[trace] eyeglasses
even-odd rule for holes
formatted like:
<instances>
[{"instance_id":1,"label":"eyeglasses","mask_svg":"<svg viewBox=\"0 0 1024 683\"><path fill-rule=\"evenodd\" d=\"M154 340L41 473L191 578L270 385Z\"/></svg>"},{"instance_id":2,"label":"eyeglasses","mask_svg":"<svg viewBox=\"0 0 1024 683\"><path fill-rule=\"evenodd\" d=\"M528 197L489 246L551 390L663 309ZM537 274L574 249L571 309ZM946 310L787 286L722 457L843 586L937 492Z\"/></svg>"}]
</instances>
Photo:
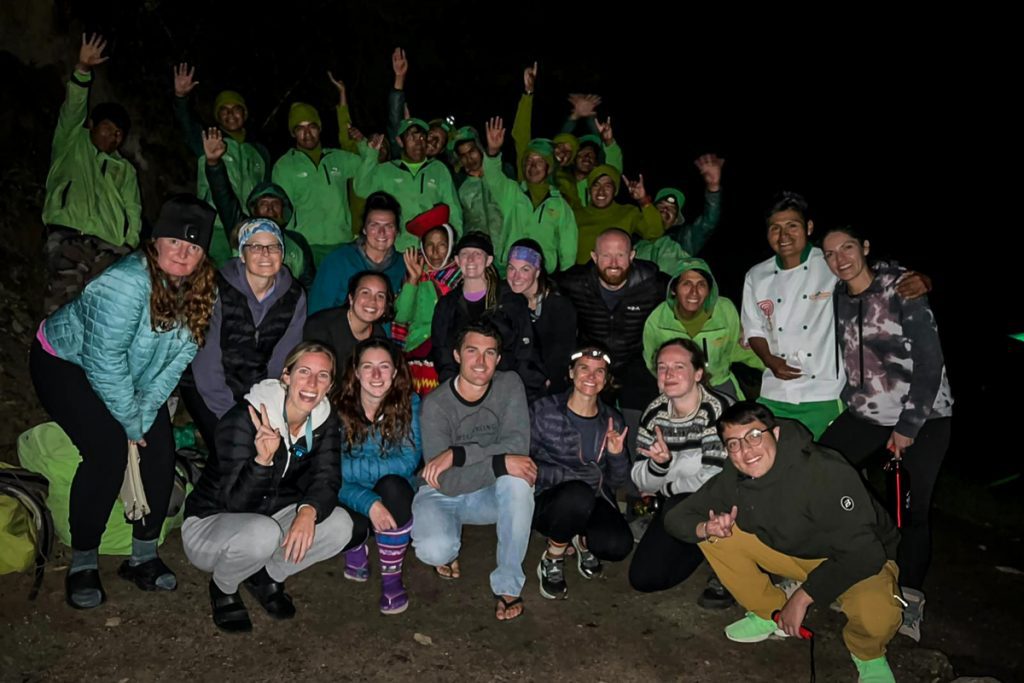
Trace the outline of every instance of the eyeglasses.
<instances>
[{"instance_id":1,"label":"eyeglasses","mask_svg":"<svg viewBox=\"0 0 1024 683\"><path fill-rule=\"evenodd\" d=\"M282 246L278 243L266 245L260 244L253 244L251 243L243 245L245 250L252 254L258 254L265 255L269 254L278 255L283 251Z\"/></svg>"},{"instance_id":2,"label":"eyeglasses","mask_svg":"<svg viewBox=\"0 0 1024 683\"><path fill-rule=\"evenodd\" d=\"M725 441L725 445L728 452L735 453L741 451L741 440L746 442L749 446L758 446L762 441L765 431L755 428L747 432L743 437L737 438L732 438Z\"/></svg>"},{"instance_id":3,"label":"eyeglasses","mask_svg":"<svg viewBox=\"0 0 1024 683\"><path fill-rule=\"evenodd\" d=\"M598 349L590 349L586 350L581 350L574 353L570 356L570 362L574 362L580 358L585 356L591 358L600 359L604 360L607 365L611 366L611 358L605 353Z\"/></svg>"}]
</instances>

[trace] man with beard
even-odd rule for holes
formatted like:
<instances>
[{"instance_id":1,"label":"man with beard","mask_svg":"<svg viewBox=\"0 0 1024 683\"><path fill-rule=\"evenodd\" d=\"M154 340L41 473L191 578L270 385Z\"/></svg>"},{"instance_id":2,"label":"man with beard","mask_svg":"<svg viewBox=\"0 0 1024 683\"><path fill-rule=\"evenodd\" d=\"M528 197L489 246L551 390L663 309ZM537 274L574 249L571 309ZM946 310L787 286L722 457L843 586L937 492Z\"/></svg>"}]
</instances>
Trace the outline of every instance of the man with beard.
<instances>
[{"instance_id":1,"label":"man with beard","mask_svg":"<svg viewBox=\"0 0 1024 683\"><path fill-rule=\"evenodd\" d=\"M562 293L570 298L577 311L578 340L581 345L597 345L607 349L614 360L611 370L619 389L610 399L616 398L632 434L636 435L641 411L659 394L656 382L644 363L642 349L642 334L646 318L664 299L669 278L651 262L635 259L629 234L618 228L610 228L598 235L591 257L591 263L574 266L558 279Z\"/></svg>"}]
</instances>

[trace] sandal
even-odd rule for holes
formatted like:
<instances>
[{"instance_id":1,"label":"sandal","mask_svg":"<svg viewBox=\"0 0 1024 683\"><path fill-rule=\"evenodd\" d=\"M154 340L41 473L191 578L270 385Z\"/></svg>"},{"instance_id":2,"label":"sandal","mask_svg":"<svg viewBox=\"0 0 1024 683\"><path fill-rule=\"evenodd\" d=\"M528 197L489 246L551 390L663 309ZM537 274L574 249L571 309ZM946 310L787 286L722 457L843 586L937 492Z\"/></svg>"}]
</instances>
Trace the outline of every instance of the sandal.
<instances>
[{"instance_id":1,"label":"sandal","mask_svg":"<svg viewBox=\"0 0 1024 683\"><path fill-rule=\"evenodd\" d=\"M295 616L296 610L292 599L285 591L285 583L274 581L263 568L257 573L243 581L246 588L259 602L270 617L277 620L291 619Z\"/></svg>"},{"instance_id":2,"label":"sandal","mask_svg":"<svg viewBox=\"0 0 1024 683\"><path fill-rule=\"evenodd\" d=\"M458 558L457 558L448 563L436 566L435 567L435 573L441 578L445 580L456 580L461 578L460 568Z\"/></svg>"},{"instance_id":3,"label":"sandal","mask_svg":"<svg viewBox=\"0 0 1024 683\"><path fill-rule=\"evenodd\" d=\"M521 617L526 608L521 609L515 615L510 617L506 616L512 608L523 605L523 600L520 595L509 600L506 596L494 594L494 598L499 602L496 609L496 618L500 621L511 621Z\"/></svg>"},{"instance_id":4,"label":"sandal","mask_svg":"<svg viewBox=\"0 0 1024 683\"><path fill-rule=\"evenodd\" d=\"M175 573L158 557L132 567L129 560L124 560L117 571L119 577L132 582L140 589L144 591L166 590L170 591L177 590ZM157 584L157 580L169 574L176 582L173 588L165 588Z\"/></svg>"},{"instance_id":5,"label":"sandal","mask_svg":"<svg viewBox=\"0 0 1024 683\"><path fill-rule=\"evenodd\" d=\"M65 598L68 605L76 609L90 609L98 606L107 600L100 578L99 571L95 569L87 569L73 573L65 576ZM74 601L76 593L80 598L84 595L93 595L90 591L99 591L99 601L94 605Z\"/></svg>"},{"instance_id":6,"label":"sandal","mask_svg":"<svg viewBox=\"0 0 1024 683\"><path fill-rule=\"evenodd\" d=\"M252 624L245 605L239 593L228 594L221 591L211 578L209 585L213 621L218 628L226 632L232 633L251 632Z\"/></svg>"}]
</instances>

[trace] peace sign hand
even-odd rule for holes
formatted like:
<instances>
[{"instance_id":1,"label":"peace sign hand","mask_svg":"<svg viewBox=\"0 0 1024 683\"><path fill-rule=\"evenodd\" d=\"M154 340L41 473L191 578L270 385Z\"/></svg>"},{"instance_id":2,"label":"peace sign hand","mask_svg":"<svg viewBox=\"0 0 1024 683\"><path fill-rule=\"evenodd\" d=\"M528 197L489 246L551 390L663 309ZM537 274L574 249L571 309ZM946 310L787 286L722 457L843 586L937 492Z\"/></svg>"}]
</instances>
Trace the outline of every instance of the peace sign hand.
<instances>
[{"instance_id":1,"label":"peace sign hand","mask_svg":"<svg viewBox=\"0 0 1024 683\"><path fill-rule=\"evenodd\" d=\"M623 454L625 449L625 442L628 431L628 427L624 428L621 433L614 429L614 425L613 418L609 417L607 431L606 430L607 447L609 454L613 456L619 456Z\"/></svg>"},{"instance_id":2,"label":"peace sign hand","mask_svg":"<svg viewBox=\"0 0 1024 683\"><path fill-rule=\"evenodd\" d=\"M273 463L274 456L281 444L281 435L271 424L265 403L260 403L260 414L250 404L248 408L251 420L257 431L255 436L254 443L257 452L256 463L267 467Z\"/></svg>"},{"instance_id":3,"label":"peace sign hand","mask_svg":"<svg viewBox=\"0 0 1024 683\"><path fill-rule=\"evenodd\" d=\"M650 448L638 448L637 450L643 455L651 459L657 463L663 465L671 460L671 455L659 426L655 426L655 441Z\"/></svg>"}]
</instances>

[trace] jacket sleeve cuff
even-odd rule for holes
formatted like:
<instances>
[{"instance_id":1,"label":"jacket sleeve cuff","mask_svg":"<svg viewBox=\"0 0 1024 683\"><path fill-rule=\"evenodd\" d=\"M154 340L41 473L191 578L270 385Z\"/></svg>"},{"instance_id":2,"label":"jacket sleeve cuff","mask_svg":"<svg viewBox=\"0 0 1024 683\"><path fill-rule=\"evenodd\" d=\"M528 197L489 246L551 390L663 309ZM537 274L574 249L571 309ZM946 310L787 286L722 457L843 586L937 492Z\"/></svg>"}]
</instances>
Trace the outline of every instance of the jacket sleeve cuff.
<instances>
[{"instance_id":1,"label":"jacket sleeve cuff","mask_svg":"<svg viewBox=\"0 0 1024 683\"><path fill-rule=\"evenodd\" d=\"M652 459L648 459L647 466L647 470L651 475L661 477L665 476L669 472L669 467L660 465Z\"/></svg>"},{"instance_id":2,"label":"jacket sleeve cuff","mask_svg":"<svg viewBox=\"0 0 1024 683\"><path fill-rule=\"evenodd\" d=\"M496 478L502 476L504 476L508 474L506 467L505 458L505 454L497 454L492 457L492 469Z\"/></svg>"},{"instance_id":3,"label":"jacket sleeve cuff","mask_svg":"<svg viewBox=\"0 0 1024 683\"><path fill-rule=\"evenodd\" d=\"M461 467L465 465L466 459L466 455L465 448L461 446L450 446L453 456L452 466L457 467Z\"/></svg>"},{"instance_id":4,"label":"jacket sleeve cuff","mask_svg":"<svg viewBox=\"0 0 1024 683\"><path fill-rule=\"evenodd\" d=\"M92 80L92 73L87 73L83 74L76 69L73 69L70 81L79 86L87 88L91 86Z\"/></svg>"}]
</instances>

